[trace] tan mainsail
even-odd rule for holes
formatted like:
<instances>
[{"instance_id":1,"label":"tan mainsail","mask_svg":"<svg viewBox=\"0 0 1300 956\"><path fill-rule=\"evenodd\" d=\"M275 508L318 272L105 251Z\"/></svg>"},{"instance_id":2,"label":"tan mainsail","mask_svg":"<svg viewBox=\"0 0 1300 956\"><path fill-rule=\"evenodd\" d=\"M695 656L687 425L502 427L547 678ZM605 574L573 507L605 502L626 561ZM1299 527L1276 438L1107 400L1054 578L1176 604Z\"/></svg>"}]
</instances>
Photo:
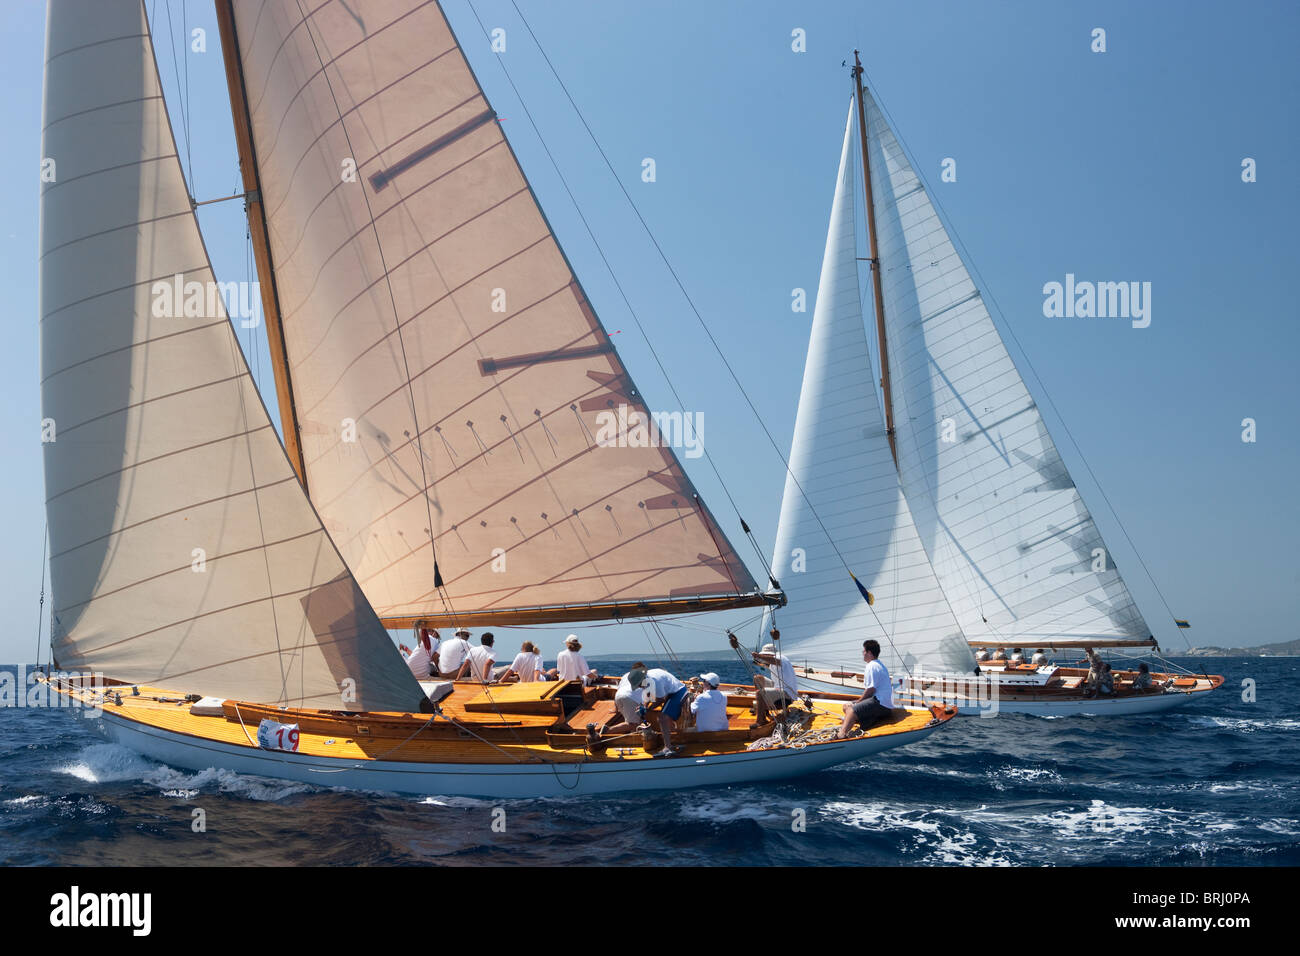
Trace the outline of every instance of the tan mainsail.
<instances>
[{"instance_id":1,"label":"tan mainsail","mask_svg":"<svg viewBox=\"0 0 1300 956\"><path fill-rule=\"evenodd\" d=\"M368 598L390 626L415 620L512 623L619 617L763 603L754 581L698 497L670 445L682 438L651 429L649 412L569 267L437 2L378 0L364 3L271 1L234 5L236 43L267 221L308 490ZM446 589L435 589L435 559Z\"/></svg>"},{"instance_id":2,"label":"tan mainsail","mask_svg":"<svg viewBox=\"0 0 1300 956\"><path fill-rule=\"evenodd\" d=\"M163 100L143 7L139 0L52 0L48 9L43 154L56 164L42 192L40 285L42 401L49 433L44 448L54 610L53 654L60 667L101 671L114 678L255 700L327 708L411 711L423 697L299 487L244 362L219 297L187 191Z\"/></svg>"}]
</instances>

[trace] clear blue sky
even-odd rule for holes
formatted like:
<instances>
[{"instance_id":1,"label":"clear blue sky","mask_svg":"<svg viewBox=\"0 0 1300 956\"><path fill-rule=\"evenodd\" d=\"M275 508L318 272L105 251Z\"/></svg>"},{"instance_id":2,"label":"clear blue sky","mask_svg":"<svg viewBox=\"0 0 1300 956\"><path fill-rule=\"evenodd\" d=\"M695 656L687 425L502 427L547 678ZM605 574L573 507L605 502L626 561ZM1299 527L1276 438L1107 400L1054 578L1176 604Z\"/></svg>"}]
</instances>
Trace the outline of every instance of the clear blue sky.
<instances>
[{"instance_id":1,"label":"clear blue sky","mask_svg":"<svg viewBox=\"0 0 1300 956\"><path fill-rule=\"evenodd\" d=\"M1041 405L1045 389L1080 446L1052 431L1157 637L1172 650L1185 646L1116 524L1116 512L1193 644L1235 646L1297 637L1300 438L1300 311L1290 290L1296 270L1300 140L1299 6L1291 3L768 3L764 2L528 3L521 7L785 453L789 447L812 311L791 313L791 289L816 290L850 82L841 61L860 48L871 83L1042 381L1026 376ZM764 550L770 552L783 486L783 467L639 227L508 1L475 0L485 27L506 29L506 54L492 54L468 3L452 0L446 9L564 246L652 409L673 408L669 392L501 70L508 67L689 409L705 416L704 440ZM0 8L6 147L0 157L1 274L12 335L0 356L0 390L14 438L0 484L8 510L0 556L0 660L29 660L34 652L43 522L36 270L44 3L10 0ZM208 31L208 53L192 54L181 38L183 0L149 0L172 117L186 155L166 13L170 5L180 76L188 69L193 192L200 201L235 191L237 164L212 4L187 0L184 20ZM1116 319L1045 319L1042 286L1068 273L1081 279L1151 281L1153 320L1145 330ZM208 206L201 219L219 279L245 279L246 249L239 203ZM708 467L697 459L687 469L761 581L760 569ZM640 652L648 646L640 625L588 631L587 650ZM718 647L721 639L709 631L671 630L676 650ZM263 334L257 335L262 384L275 403ZM938 182L944 157L957 159L958 182ZM1115 514L1097 496L1079 448L1104 488ZM1242 158L1257 160L1258 182L1241 182ZM1240 441L1245 417L1257 420L1257 443ZM644 157L657 161L657 182L640 181ZM1095 27L1106 29L1106 53L1089 51ZM807 52L790 50L795 28L806 30ZM553 658L559 638L547 633L544 650Z\"/></svg>"}]
</instances>

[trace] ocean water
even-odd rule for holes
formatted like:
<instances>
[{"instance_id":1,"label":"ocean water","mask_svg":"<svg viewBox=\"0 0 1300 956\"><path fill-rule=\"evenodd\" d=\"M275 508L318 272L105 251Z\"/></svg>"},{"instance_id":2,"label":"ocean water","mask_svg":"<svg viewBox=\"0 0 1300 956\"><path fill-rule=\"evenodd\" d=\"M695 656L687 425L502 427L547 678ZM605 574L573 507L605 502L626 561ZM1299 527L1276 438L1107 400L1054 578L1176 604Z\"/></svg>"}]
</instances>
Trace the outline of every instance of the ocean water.
<instances>
[{"instance_id":1,"label":"ocean water","mask_svg":"<svg viewBox=\"0 0 1300 956\"><path fill-rule=\"evenodd\" d=\"M335 790L220 771L185 772L159 764L98 737L94 722L67 710L0 709L0 865L410 864L485 865L641 864L846 865L1129 865L1192 866L1300 864L1300 720L1295 709L1300 659L1218 659L1181 662L1226 675L1225 687L1174 711L1149 717L1047 719L1023 716L957 719L924 742L786 782L604 797L497 801ZM689 663L736 681L746 676L735 659ZM206 815L206 833L190 829L196 807ZM622 672L627 662L592 660L606 672ZM1255 681L1255 702L1242 700L1245 679Z\"/></svg>"}]
</instances>

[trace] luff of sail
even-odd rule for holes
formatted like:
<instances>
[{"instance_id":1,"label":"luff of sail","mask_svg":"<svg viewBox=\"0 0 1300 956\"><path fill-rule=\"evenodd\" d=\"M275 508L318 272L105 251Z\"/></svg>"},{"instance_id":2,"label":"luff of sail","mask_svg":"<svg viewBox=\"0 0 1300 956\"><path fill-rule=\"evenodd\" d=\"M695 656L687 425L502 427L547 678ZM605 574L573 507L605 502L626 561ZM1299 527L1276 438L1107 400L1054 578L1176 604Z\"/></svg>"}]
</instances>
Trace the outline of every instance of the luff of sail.
<instances>
[{"instance_id":1,"label":"luff of sail","mask_svg":"<svg viewBox=\"0 0 1300 956\"><path fill-rule=\"evenodd\" d=\"M54 608L53 655L63 668L98 670L113 678L245 699L339 709L412 710L424 696L303 495L255 388L221 302L185 184L159 81L146 17L140 0L51 0L47 16L43 154L56 162L54 180L44 184L41 197L40 284L42 405L56 432L44 449ZM167 299L179 281L191 307Z\"/></svg>"},{"instance_id":2,"label":"luff of sail","mask_svg":"<svg viewBox=\"0 0 1300 956\"><path fill-rule=\"evenodd\" d=\"M1143 642L1151 634L1073 481L962 260L873 97L865 95L879 252L883 273L886 337L892 378L900 478L923 541L943 590L968 638L981 643L1035 645L1074 639L1098 644Z\"/></svg>"},{"instance_id":3,"label":"luff of sail","mask_svg":"<svg viewBox=\"0 0 1300 956\"><path fill-rule=\"evenodd\" d=\"M933 573L900 487L874 384L859 291L855 241L853 136L854 108L850 107L840 162L772 565L790 600L790 612L780 619L783 647L794 659L824 666L861 667L862 641L872 637L880 643L885 665L898 673L928 671L973 671L974 660ZM874 615L853 584L849 569L878 597Z\"/></svg>"},{"instance_id":4,"label":"luff of sail","mask_svg":"<svg viewBox=\"0 0 1300 956\"><path fill-rule=\"evenodd\" d=\"M763 603L749 573L701 501L624 367L567 262L437 2L381 0L363 5L270 0L234 6L237 45L260 175L310 495L368 597L389 625L417 621L522 623L667 613ZM446 584L435 589L435 568Z\"/></svg>"}]
</instances>

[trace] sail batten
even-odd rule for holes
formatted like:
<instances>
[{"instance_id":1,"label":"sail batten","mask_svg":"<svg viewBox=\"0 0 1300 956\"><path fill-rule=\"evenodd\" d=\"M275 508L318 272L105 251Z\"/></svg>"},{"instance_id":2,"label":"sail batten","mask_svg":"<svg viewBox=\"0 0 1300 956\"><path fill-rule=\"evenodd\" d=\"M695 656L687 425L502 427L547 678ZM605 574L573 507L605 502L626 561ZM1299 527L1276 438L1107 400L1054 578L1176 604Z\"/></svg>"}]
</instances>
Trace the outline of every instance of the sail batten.
<instances>
[{"instance_id":1,"label":"sail batten","mask_svg":"<svg viewBox=\"0 0 1300 956\"><path fill-rule=\"evenodd\" d=\"M900 479L934 570L966 636L985 644L1044 643L1051 637L1087 639L1097 645L1148 640L1150 633L1052 439L1042 417L948 233L873 97L864 95L883 284L887 351L893 376Z\"/></svg>"},{"instance_id":2,"label":"sail batten","mask_svg":"<svg viewBox=\"0 0 1300 956\"><path fill-rule=\"evenodd\" d=\"M143 6L139 0L57 0L48 4L44 154L57 161L58 176L41 191L40 282L42 410L50 431L44 449L53 605L52 653L63 668L99 671L117 679L243 699L335 709L411 710L423 696L297 484L225 315L194 214L165 107ZM170 299L176 283L209 291L196 315Z\"/></svg>"},{"instance_id":3,"label":"sail batten","mask_svg":"<svg viewBox=\"0 0 1300 956\"><path fill-rule=\"evenodd\" d=\"M680 594L724 594L733 602L752 601L758 587L694 490L673 448L704 440L701 425L691 416L653 418L577 280L438 3L418 0L376 0L362 9L331 0L306 8L292 0L233 6L247 99L310 495L366 594L385 621L538 613L537 608L653 607ZM445 588L435 588L435 561Z\"/></svg>"}]
</instances>

